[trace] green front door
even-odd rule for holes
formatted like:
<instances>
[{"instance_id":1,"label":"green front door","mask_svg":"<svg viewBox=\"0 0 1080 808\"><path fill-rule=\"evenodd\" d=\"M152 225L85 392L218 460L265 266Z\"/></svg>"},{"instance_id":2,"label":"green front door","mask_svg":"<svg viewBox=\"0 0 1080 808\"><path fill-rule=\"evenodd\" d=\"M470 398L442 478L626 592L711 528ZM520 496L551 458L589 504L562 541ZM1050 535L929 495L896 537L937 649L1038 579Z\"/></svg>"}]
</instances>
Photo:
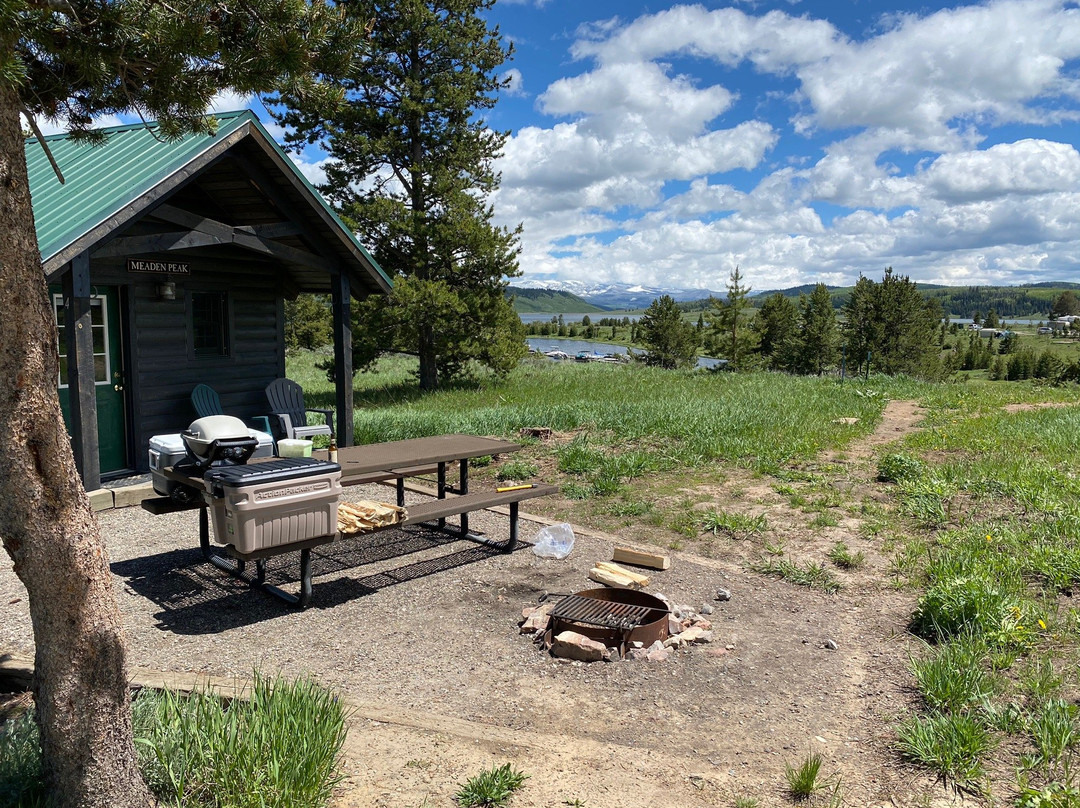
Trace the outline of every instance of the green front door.
<instances>
[{"instance_id":1,"label":"green front door","mask_svg":"<svg viewBox=\"0 0 1080 808\"><path fill-rule=\"evenodd\" d=\"M124 381L120 333L119 296L117 288L95 286L90 300L93 340L100 471L104 474L128 468ZM59 395L65 421L70 432L70 412L66 353L65 314L62 296L54 293L53 303L57 326L58 350L60 356Z\"/></svg>"}]
</instances>

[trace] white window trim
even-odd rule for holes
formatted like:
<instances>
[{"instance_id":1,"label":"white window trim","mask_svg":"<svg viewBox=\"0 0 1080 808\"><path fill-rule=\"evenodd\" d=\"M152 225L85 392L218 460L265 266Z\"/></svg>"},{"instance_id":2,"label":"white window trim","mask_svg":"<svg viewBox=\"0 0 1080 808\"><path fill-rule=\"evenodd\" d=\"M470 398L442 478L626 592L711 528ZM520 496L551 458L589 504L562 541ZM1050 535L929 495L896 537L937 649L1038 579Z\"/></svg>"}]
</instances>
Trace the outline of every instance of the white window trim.
<instances>
[{"instance_id":1,"label":"white window trim","mask_svg":"<svg viewBox=\"0 0 1080 808\"><path fill-rule=\"evenodd\" d=\"M89 300L100 300L101 304L105 367L105 378L102 382L95 380L95 386L100 386L112 384L109 329L109 315L106 295L91 295ZM58 329L60 325L57 314L59 306L63 304L63 297L60 293L52 295L54 320ZM58 378L58 389L69 389L69 385L65 378ZM59 345L59 332L57 329L56 344L58 356L63 356L65 350ZM58 376L62 375L58 370Z\"/></svg>"}]
</instances>

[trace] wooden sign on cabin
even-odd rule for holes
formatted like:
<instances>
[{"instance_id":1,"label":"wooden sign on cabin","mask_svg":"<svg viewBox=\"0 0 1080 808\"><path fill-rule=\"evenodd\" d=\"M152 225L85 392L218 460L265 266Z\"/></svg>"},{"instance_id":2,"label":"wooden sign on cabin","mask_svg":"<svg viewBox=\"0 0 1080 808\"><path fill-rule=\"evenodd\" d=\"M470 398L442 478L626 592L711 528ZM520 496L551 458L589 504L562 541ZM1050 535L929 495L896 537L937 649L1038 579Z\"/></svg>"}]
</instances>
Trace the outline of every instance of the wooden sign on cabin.
<instances>
[{"instance_id":1,"label":"wooden sign on cabin","mask_svg":"<svg viewBox=\"0 0 1080 808\"><path fill-rule=\"evenodd\" d=\"M175 262L129 258L126 263L128 273L137 273L190 275L190 264L186 262Z\"/></svg>"}]
</instances>

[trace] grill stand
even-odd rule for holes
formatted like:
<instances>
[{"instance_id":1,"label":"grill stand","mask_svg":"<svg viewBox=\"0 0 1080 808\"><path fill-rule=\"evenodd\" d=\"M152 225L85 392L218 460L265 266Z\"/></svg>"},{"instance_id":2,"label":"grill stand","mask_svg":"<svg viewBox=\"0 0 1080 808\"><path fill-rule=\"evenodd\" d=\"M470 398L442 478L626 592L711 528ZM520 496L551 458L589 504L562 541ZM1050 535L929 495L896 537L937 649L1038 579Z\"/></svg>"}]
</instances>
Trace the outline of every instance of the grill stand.
<instances>
[{"instance_id":1,"label":"grill stand","mask_svg":"<svg viewBox=\"0 0 1080 808\"><path fill-rule=\"evenodd\" d=\"M232 558L228 558L214 551L210 543L209 512L208 507L202 506L199 510L200 549L205 559L219 569L255 588L259 588L291 605L304 609L309 604L312 592L312 582L311 547L334 541L334 535L315 538L299 544L300 554L300 592L294 595L272 584L266 583L266 557L278 554L275 547L260 552L241 555L231 551ZM255 560L256 572L254 576L246 572L246 560Z\"/></svg>"}]
</instances>

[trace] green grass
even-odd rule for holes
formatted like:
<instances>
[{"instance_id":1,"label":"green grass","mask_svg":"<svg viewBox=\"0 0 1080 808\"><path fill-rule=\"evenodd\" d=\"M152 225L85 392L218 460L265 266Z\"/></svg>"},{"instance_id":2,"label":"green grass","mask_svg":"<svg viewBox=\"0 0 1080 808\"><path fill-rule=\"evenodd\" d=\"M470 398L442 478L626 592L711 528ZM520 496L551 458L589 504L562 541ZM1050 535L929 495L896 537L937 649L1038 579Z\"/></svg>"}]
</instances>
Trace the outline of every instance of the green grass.
<instances>
[{"instance_id":1,"label":"green grass","mask_svg":"<svg viewBox=\"0 0 1080 808\"><path fill-rule=\"evenodd\" d=\"M909 761L923 765L942 776L967 789L983 790L980 782L985 774L984 761L997 745L994 736L981 720L969 713L948 713L932 712L924 717L914 716L901 723L898 729L900 753Z\"/></svg>"},{"instance_id":2,"label":"green grass","mask_svg":"<svg viewBox=\"0 0 1080 808\"><path fill-rule=\"evenodd\" d=\"M221 806L232 808L321 808L327 805L338 780L338 759L345 736L345 712L338 698L309 679L273 680L257 675L250 691L226 702L205 691L184 695L168 691L142 690L132 704L133 723L140 768L150 788L163 804ZM0 738L0 804L29 808L44 804L40 749L37 729L30 712L4 723Z\"/></svg>"},{"instance_id":3,"label":"green grass","mask_svg":"<svg viewBox=\"0 0 1080 808\"><path fill-rule=\"evenodd\" d=\"M524 481L535 477L539 472L539 467L534 463L524 460L515 459L504 462L500 465L496 472L496 477L500 482L511 481Z\"/></svg>"},{"instance_id":4,"label":"green grass","mask_svg":"<svg viewBox=\"0 0 1080 808\"><path fill-rule=\"evenodd\" d=\"M785 773L788 786L788 793L794 801L804 801L809 799L823 786L819 779L823 760L820 753L811 752L797 768L785 763Z\"/></svg>"},{"instance_id":5,"label":"green grass","mask_svg":"<svg viewBox=\"0 0 1080 808\"><path fill-rule=\"evenodd\" d=\"M528 776L522 772L514 769L508 763L470 778L462 784L455 797L457 804L463 808L489 808L505 805L514 792L521 788Z\"/></svg>"},{"instance_id":6,"label":"green grass","mask_svg":"<svg viewBox=\"0 0 1080 808\"><path fill-rule=\"evenodd\" d=\"M143 768L151 787L161 799L180 805L201 803L242 808L316 808L326 805L338 780L337 765L346 730L344 708L335 695L308 679L274 680L257 675L249 692L226 703L211 693L197 691L188 696L165 691L150 691L136 702L134 712Z\"/></svg>"},{"instance_id":7,"label":"green grass","mask_svg":"<svg viewBox=\"0 0 1080 808\"><path fill-rule=\"evenodd\" d=\"M1022 693L1035 705L1042 705L1060 692L1064 682L1064 677L1058 672L1052 659L1048 657L1038 657L1028 661L1019 674L1019 685Z\"/></svg>"},{"instance_id":8,"label":"green grass","mask_svg":"<svg viewBox=\"0 0 1080 808\"><path fill-rule=\"evenodd\" d=\"M994 676L987 668L989 649L986 639L981 636L965 636L940 647L928 649L925 657L911 660L911 667L917 685L929 709L945 712L959 712L978 705L996 692L997 686Z\"/></svg>"},{"instance_id":9,"label":"green grass","mask_svg":"<svg viewBox=\"0 0 1080 808\"><path fill-rule=\"evenodd\" d=\"M741 538L752 535L759 535L766 531L768 526L766 517L762 514L753 516L720 510L710 510L703 515L700 524L701 532L709 532L716 536L723 535L733 538Z\"/></svg>"},{"instance_id":10,"label":"green grass","mask_svg":"<svg viewBox=\"0 0 1080 808\"><path fill-rule=\"evenodd\" d=\"M1048 700L1030 721L1030 735L1035 747L1039 763L1049 767L1055 767L1067 752L1076 746L1079 739L1077 724L1078 707L1059 698L1054 698Z\"/></svg>"},{"instance_id":11,"label":"green grass","mask_svg":"<svg viewBox=\"0 0 1080 808\"><path fill-rule=\"evenodd\" d=\"M861 551L853 553L851 551L844 542L838 541L829 551L827 556L834 565L842 569L849 570L857 569L863 566L865 562L865 554Z\"/></svg>"},{"instance_id":12,"label":"green grass","mask_svg":"<svg viewBox=\"0 0 1080 808\"><path fill-rule=\"evenodd\" d=\"M1076 625L1071 611L1060 613L1057 598L1080 584L1080 481L1072 468L1070 449L1080 428L1080 407L1004 412L1005 391L1019 399L1035 391L1033 387L1009 386L993 390L990 401L977 401L958 387L950 392L952 406L935 408L927 430L908 438L886 477L895 477L901 514L919 527L909 533L907 545L896 550L906 576L924 587L912 615L911 630L938 645L912 667L928 711L903 722L897 731L904 756L968 787L985 787L987 755L1004 736L1014 738L1005 755L1017 773L1015 804L1027 808L1080 805L1080 793L1073 784L1077 707L1062 699L1066 666L1055 666L1054 655L1076 656ZM1076 399L1075 390L1039 390L1049 400L1064 394Z\"/></svg>"},{"instance_id":13,"label":"green grass","mask_svg":"<svg viewBox=\"0 0 1080 808\"><path fill-rule=\"evenodd\" d=\"M837 593L841 588L841 584L829 570L822 564L814 562L807 562L801 565L785 557L777 557L764 558L752 565L753 570L761 574L772 575L801 586L819 589L829 594Z\"/></svg>"},{"instance_id":14,"label":"green grass","mask_svg":"<svg viewBox=\"0 0 1080 808\"><path fill-rule=\"evenodd\" d=\"M576 363L524 363L502 384L476 384L421 395L411 375L410 359L379 360L386 373L357 375L355 389L357 406L354 419L357 441L365 443L452 432L513 436L523 427L546 426L560 432L584 432L583 445L561 459L567 473L589 473L597 453L623 454L625 446L636 446L647 466L696 466L718 460L764 469L815 456L822 449L837 447L873 428L883 406L885 395L860 395L867 383L838 384L827 378L777 377L772 374L706 374L666 371L639 365L595 366ZM287 357L287 373L301 383L317 406L332 404L333 390L323 373L313 368L316 356L301 352ZM873 390L915 395L926 386L905 380L872 379ZM859 417L859 427L841 427L833 422L839 417Z\"/></svg>"},{"instance_id":15,"label":"green grass","mask_svg":"<svg viewBox=\"0 0 1080 808\"><path fill-rule=\"evenodd\" d=\"M0 726L0 805L24 808L36 808L45 806L46 791L44 785L38 729L32 711L27 711L15 717L10 718Z\"/></svg>"}]
</instances>

